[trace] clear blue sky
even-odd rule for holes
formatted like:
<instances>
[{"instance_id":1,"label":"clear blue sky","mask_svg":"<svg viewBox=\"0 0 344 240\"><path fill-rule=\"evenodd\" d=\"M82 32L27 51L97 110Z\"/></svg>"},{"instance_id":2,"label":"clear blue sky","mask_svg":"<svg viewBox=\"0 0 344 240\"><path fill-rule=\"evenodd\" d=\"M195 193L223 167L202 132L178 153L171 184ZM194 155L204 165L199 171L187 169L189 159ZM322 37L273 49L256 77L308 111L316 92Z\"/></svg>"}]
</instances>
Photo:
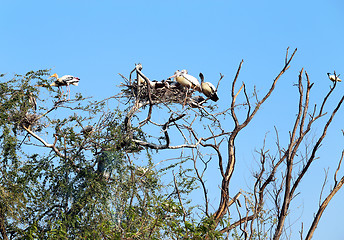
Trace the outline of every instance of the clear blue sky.
<instances>
[{"instance_id":1,"label":"clear blue sky","mask_svg":"<svg viewBox=\"0 0 344 240\"><path fill-rule=\"evenodd\" d=\"M262 95L269 86L283 65L286 47L299 48L290 69L280 81L275 93L262 109L250 126L238 140L238 164L233 181L242 181L242 173L247 183L250 179L250 171L254 166L254 149L261 146L265 132L269 131L273 143L273 128L274 124L281 132L280 137L287 139L292 119L296 113L297 89L291 85L297 81L298 72L304 67L315 84L313 88L313 101L324 95L330 84L325 73L334 71L344 74L343 62L344 48L344 31L343 22L344 2L340 0L315 1L269 1L265 0L257 1L134 1L0 1L0 73L24 73L31 70L51 68L60 75L71 74L79 77L81 81L77 90L88 96L94 96L99 99L111 96L118 92L116 86L121 80L117 73L127 75L133 68L135 63L142 62L145 74L150 78L160 80L171 76L176 69L188 69L190 74L197 76L202 71L208 80L216 82L220 72L226 76L219 90L219 106L225 108L228 104L230 83L242 58L244 62L239 81L244 81L251 91L255 84ZM311 169L317 173L305 179L302 186L305 194L299 197L294 209L297 213L291 223L301 217L297 226L303 221L307 227L313 215L311 209L317 204L320 188L319 184L324 176L323 169L329 166L332 171L344 145L343 138L338 130L342 128L343 111L341 111L329 132L329 139L323 144L319 164ZM343 202L344 196L344 188L335 197L323 217L313 239L344 239L343 224L337 219L344 214ZM314 135L321 132L321 127L314 129ZM293 236L297 236L298 227L294 227ZM334 99L342 94L340 89L335 95ZM328 183L333 184L331 174ZM228 129L232 128L228 120Z\"/></svg>"}]
</instances>

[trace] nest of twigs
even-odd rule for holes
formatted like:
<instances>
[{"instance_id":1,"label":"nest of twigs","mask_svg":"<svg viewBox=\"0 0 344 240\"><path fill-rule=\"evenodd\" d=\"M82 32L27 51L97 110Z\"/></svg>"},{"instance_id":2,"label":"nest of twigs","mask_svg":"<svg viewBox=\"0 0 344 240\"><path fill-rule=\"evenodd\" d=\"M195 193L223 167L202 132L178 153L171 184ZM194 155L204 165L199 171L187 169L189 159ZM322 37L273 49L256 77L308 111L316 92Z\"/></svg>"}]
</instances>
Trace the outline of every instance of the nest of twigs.
<instances>
[{"instance_id":1,"label":"nest of twigs","mask_svg":"<svg viewBox=\"0 0 344 240\"><path fill-rule=\"evenodd\" d=\"M39 120L39 115L31 113L12 113L14 114L10 115L9 120L14 123L13 132L14 130L16 134L18 129L21 133L21 131L26 131L26 129L33 130L34 126L36 131L37 130L42 129L42 125Z\"/></svg>"},{"instance_id":2,"label":"nest of twigs","mask_svg":"<svg viewBox=\"0 0 344 240\"><path fill-rule=\"evenodd\" d=\"M19 126L24 127L28 129L32 129L33 126L37 125L39 116L36 114L26 113L24 117L21 120L19 124Z\"/></svg>"},{"instance_id":3,"label":"nest of twigs","mask_svg":"<svg viewBox=\"0 0 344 240\"><path fill-rule=\"evenodd\" d=\"M131 84L125 84L123 91L128 99L135 99L143 103L149 103L151 100L153 104L165 103L163 104L184 104L186 103L190 105L194 103L195 99L191 97L196 90L191 89L187 89L182 86L177 82L168 80L166 81L164 80L160 82L153 82L153 86L147 86L147 84L142 85L138 85L136 80Z\"/></svg>"}]
</instances>

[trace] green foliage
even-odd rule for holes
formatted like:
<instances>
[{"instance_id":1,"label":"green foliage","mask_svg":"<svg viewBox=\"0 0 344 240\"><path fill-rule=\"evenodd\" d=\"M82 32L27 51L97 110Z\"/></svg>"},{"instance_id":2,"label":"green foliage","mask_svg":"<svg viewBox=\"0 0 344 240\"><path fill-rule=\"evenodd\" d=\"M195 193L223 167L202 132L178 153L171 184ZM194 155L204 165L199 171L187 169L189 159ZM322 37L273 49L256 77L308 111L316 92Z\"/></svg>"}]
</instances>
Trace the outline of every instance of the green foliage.
<instances>
[{"instance_id":1,"label":"green foliage","mask_svg":"<svg viewBox=\"0 0 344 240\"><path fill-rule=\"evenodd\" d=\"M215 230L215 221L209 217L198 220L191 214L194 207L187 196L198 187L190 169L180 167L187 159L157 170L147 150L146 161L141 164L135 164L130 153L146 151L130 141L124 123L124 117L120 109L105 110L106 101L88 101L80 94L70 101L64 100L59 91L51 88L47 79L50 70L30 71L24 75L16 75L11 79L0 82L0 142L1 146L0 171L0 221L4 222L8 237L12 239L203 239L207 237L211 239L221 238L221 234ZM164 184L160 178L174 168L178 169L176 183ZM135 139L144 139L146 134L139 129L130 129ZM37 100L38 106L36 111L29 99L31 95ZM180 197L174 190L171 194L167 189L175 189L177 185ZM30 136L27 131L32 131L37 137ZM84 132L86 126L93 126Z\"/></svg>"}]
</instances>

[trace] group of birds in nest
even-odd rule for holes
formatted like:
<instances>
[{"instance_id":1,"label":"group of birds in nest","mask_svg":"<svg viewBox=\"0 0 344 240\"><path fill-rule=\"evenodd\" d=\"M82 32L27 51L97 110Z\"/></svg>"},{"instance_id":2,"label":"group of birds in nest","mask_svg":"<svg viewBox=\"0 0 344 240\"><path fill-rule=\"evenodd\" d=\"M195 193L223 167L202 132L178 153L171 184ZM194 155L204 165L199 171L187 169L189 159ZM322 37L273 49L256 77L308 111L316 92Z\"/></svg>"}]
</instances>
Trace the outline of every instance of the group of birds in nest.
<instances>
[{"instance_id":1,"label":"group of birds in nest","mask_svg":"<svg viewBox=\"0 0 344 240\"><path fill-rule=\"evenodd\" d=\"M134 70L136 70L136 78L132 85L125 85L129 88L124 90L124 91L128 93L128 89L134 89L134 91L129 91L129 95L134 94L141 101L147 101L152 100L156 103L180 103L184 105L187 104L192 107L199 107L209 99L215 102L219 100L216 87L212 83L204 81L204 77L201 72L199 75L201 82L195 77L189 74L187 70L178 70L166 80L158 81L154 80L152 81L141 73L142 65L138 64ZM201 96L191 96L196 91L204 94L208 98L206 99ZM148 91L149 88L152 91Z\"/></svg>"}]
</instances>

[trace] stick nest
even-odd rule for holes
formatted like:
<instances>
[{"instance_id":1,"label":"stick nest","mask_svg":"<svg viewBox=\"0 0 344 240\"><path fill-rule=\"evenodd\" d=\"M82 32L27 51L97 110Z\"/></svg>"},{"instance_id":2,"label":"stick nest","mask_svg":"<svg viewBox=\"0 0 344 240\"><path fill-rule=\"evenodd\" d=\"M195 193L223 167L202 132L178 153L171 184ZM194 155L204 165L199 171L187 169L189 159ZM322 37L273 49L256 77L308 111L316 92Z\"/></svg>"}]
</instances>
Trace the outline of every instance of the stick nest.
<instances>
[{"instance_id":1,"label":"stick nest","mask_svg":"<svg viewBox=\"0 0 344 240\"><path fill-rule=\"evenodd\" d=\"M15 128L20 127L20 129L24 130L24 127L28 129L33 129L34 125L35 126L41 125L40 124L38 120L39 119L39 115L32 113L26 113L24 114L14 114L11 116L11 120L15 125L17 127Z\"/></svg>"},{"instance_id":2,"label":"stick nest","mask_svg":"<svg viewBox=\"0 0 344 240\"><path fill-rule=\"evenodd\" d=\"M142 103L149 103L149 94L153 104L158 104L162 103L167 104L176 104L174 103L181 104L187 103L191 105L196 101L192 97L195 90L189 89L189 90L180 85L178 82L166 80L168 81L164 81L158 82L152 82L156 86L151 86L149 90L147 85L138 85L136 80L131 84L124 85L124 89L122 90L128 99L135 99Z\"/></svg>"},{"instance_id":3,"label":"stick nest","mask_svg":"<svg viewBox=\"0 0 344 240\"><path fill-rule=\"evenodd\" d=\"M22 126L27 127L25 128L33 129L31 128L39 122L37 122L38 118L38 115L36 114L26 113L24 117L21 120L19 125Z\"/></svg>"}]
</instances>

